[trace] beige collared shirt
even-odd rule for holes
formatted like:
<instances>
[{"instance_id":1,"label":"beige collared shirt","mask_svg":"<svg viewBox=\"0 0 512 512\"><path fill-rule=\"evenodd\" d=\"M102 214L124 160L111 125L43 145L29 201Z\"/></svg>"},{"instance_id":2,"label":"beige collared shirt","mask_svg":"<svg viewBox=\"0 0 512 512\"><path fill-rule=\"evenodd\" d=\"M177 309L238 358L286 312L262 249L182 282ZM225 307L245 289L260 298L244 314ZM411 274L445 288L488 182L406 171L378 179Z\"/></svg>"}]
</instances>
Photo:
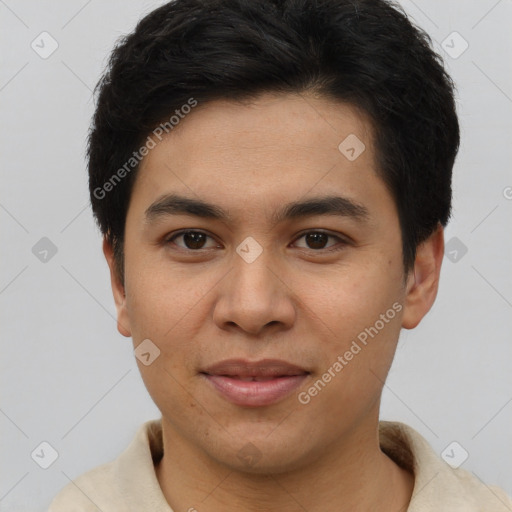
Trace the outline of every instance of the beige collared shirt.
<instances>
[{"instance_id":1,"label":"beige collared shirt","mask_svg":"<svg viewBox=\"0 0 512 512\"><path fill-rule=\"evenodd\" d=\"M163 451L161 420L151 420L141 426L129 446L115 460L92 469L65 486L52 501L48 512L173 512L162 493L155 473L154 462L161 459ZM512 499L500 488L486 485L464 469L453 469L436 454L425 439L417 431L402 423L381 421L379 425L381 449L398 464L414 472L415 484L408 512L512 512Z\"/></svg>"}]
</instances>

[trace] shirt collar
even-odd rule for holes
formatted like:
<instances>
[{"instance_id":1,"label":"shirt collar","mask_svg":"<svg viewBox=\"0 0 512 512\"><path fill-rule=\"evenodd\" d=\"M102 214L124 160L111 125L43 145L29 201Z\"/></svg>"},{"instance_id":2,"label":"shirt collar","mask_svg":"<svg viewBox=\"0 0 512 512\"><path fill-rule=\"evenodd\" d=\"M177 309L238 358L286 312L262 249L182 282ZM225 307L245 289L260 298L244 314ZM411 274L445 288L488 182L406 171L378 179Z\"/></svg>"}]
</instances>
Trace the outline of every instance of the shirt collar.
<instances>
[{"instance_id":1,"label":"shirt collar","mask_svg":"<svg viewBox=\"0 0 512 512\"><path fill-rule=\"evenodd\" d=\"M467 479L470 475L462 470L454 470L437 455L428 443L418 432L408 425L399 422L379 421L379 436L381 448L395 463L414 474L415 480L413 492L408 512L425 512L433 510L450 510L450 512L481 512L481 505L468 494ZM156 476L154 464L160 460L163 454L162 423L159 419L147 421L139 429L135 437L123 453L115 460L113 469L123 496L130 496L128 505L132 511L150 510L156 512L173 512L163 494ZM502 510L499 498L490 488L482 484L480 492L484 492L487 487L489 503L496 503L496 510Z\"/></svg>"}]
</instances>

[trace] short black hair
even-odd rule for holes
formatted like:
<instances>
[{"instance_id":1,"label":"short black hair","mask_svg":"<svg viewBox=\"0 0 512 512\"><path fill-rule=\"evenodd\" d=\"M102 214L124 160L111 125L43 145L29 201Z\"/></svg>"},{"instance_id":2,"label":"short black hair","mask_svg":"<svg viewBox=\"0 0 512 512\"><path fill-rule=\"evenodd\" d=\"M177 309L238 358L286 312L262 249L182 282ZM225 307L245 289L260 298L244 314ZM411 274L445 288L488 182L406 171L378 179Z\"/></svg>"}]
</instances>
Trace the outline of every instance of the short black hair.
<instances>
[{"instance_id":1,"label":"short black hair","mask_svg":"<svg viewBox=\"0 0 512 512\"><path fill-rule=\"evenodd\" d=\"M96 86L97 102L87 148L90 196L93 212L101 231L113 247L117 272L124 283L123 247L126 216L132 188L144 147L163 129L167 132L195 105L218 99L237 101L251 100L263 93L316 93L333 100L350 104L367 114L372 123L379 176L383 179L396 203L402 236L404 269L409 270L414 262L417 246L441 225L445 226L451 214L451 174L459 143L459 128L454 96L454 85L426 33L411 22L400 6L384 0L174 0L154 10L140 20L133 32L121 38L112 52L105 72Z\"/></svg>"}]
</instances>

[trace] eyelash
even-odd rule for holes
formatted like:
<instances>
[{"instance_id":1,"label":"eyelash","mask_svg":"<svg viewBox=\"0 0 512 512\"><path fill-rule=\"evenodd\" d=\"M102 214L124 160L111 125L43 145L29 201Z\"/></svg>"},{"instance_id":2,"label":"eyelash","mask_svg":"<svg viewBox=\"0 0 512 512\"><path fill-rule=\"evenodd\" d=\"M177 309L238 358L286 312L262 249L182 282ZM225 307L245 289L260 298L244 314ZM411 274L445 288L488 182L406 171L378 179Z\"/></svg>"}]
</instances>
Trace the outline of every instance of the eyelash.
<instances>
[{"instance_id":1,"label":"eyelash","mask_svg":"<svg viewBox=\"0 0 512 512\"><path fill-rule=\"evenodd\" d=\"M302 249L311 251L315 253L328 252L334 252L342 250L345 246L349 244L349 241L339 236L320 230L310 230L300 233L299 236L293 241L295 242L300 239L309 234L316 233L321 233L326 235L330 238L336 238L341 244L341 246L337 247L336 246L320 249L299 248ZM165 245L173 243L175 239L187 233L199 233L213 239L215 238L202 230L186 229L177 232L168 237L164 241ZM190 249L177 246L179 250L194 253L199 253L212 248L200 249Z\"/></svg>"}]
</instances>

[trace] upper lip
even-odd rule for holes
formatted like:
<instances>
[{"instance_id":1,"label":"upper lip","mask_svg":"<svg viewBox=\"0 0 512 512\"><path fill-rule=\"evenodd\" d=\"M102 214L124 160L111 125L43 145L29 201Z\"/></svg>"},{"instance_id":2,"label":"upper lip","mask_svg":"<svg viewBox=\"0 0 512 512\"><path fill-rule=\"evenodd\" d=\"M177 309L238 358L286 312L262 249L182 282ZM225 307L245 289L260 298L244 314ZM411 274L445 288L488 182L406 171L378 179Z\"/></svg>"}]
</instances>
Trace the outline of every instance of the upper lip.
<instances>
[{"instance_id":1,"label":"upper lip","mask_svg":"<svg viewBox=\"0 0 512 512\"><path fill-rule=\"evenodd\" d=\"M242 377L272 377L302 375L310 373L301 367L283 360L273 359L265 359L257 361L251 361L243 359L229 359L214 364L206 368L201 372L211 375L239 376Z\"/></svg>"}]
</instances>

